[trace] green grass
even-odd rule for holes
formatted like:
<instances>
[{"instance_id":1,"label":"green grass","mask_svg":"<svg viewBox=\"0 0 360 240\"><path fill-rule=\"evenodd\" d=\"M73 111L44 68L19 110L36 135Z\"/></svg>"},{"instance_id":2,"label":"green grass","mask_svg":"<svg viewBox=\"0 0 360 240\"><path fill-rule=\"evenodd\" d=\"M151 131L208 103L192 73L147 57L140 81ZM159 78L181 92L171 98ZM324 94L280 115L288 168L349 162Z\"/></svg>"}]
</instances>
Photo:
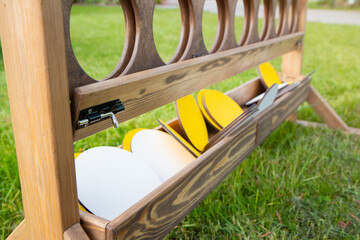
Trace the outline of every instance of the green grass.
<instances>
[{"instance_id":1,"label":"green grass","mask_svg":"<svg viewBox=\"0 0 360 240\"><path fill-rule=\"evenodd\" d=\"M269 233L264 239L360 239L360 222L356 221L350 214L360 218L360 138L327 129L304 128L292 123L283 124L258 148L221 184L168 235L167 239L258 239L264 234ZM360 127L360 87L359 74L360 53L359 48L360 26L330 25L308 22L305 42L303 72L307 73L316 69L312 84L350 126ZM76 6L72 11L71 34L75 51L81 64L91 75L98 79L102 78L111 72L120 57L123 44L123 17L119 7ZM1 232L0 239L4 239L23 218L20 188L3 63L1 59L0 66L0 163L0 212ZM73 144L75 151L103 145L116 146L121 144L124 134L130 130L139 127L152 128L157 126L156 119L170 120L175 117L174 104L169 104L122 124L120 129L110 129ZM157 9L155 13L155 40L159 51L164 61L168 61L175 51L180 33L180 18L178 10L167 10ZM256 76L256 71L253 69L210 87L226 91ZM204 36L207 47L211 46L216 33L216 15L205 13ZM321 121L308 105L304 104L298 111L299 118L309 120ZM337 224L341 221L350 223L344 230ZM271 62L280 71L280 58Z\"/></svg>"}]
</instances>

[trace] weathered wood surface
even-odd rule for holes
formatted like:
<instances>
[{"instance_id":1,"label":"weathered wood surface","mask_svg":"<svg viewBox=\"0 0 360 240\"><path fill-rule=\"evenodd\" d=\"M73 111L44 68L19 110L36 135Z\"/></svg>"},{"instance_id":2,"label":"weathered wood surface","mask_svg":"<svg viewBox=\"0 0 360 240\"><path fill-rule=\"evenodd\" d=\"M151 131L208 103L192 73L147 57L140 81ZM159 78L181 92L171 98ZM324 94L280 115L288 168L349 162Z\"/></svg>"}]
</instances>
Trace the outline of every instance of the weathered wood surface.
<instances>
[{"instance_id":1,"label":"weathered wood surface","mask_svg":"<svg viewBox=\"0 0 360 240\"><path fill-rule=\"evenodd\" d=\"M1 39L14 135L21 186L24 211L26 221L27 239L62 239L64 231L79 221L73 150L73 137L72 133L65 51L65 42L61 1L48 1L36 0L26 1L0 0L0 25Z\"/></svg>"},{"instance_id":2,"label":"weathered wood surface","mask_svg":"<svg viewBox=\"0 0 360 240\"><path fill-rule=\"evenodd\" d=\"M80 211L80 222L86 233L90 238L91 239L101 240L105 240L106 238L106 226L110 221L104 219L89 213L82 211Z\"/></svg>"},{"instance_id":3,"label":"weathered wood surface","mask_svg":"<svg viewBox=\"0 0 360 240\"><path fill-rule=\"evenodd\" d=\"M303 33L293 34L250 45L246 47L233 49L182 62L121 77L77 88L73 102L74 119L77 119L80 111L89 107L116 99L120 99L125 107L125 111L118 113L117 118L120 123L144 113L215 83L256 66L261 63L279 56L296 48L296 43L303 40ZM74 136L75 141L93 134L112 126L111 120L103 120L103 121L75 131Z\"/></svg>"},{"instance_id":4,"label":"weathered wood surface","mask_svg":"<svg viewBox=\"0 0 360 240\"><path fill-rule=\"evenodd\" d=\"M64 232L64 240L90 240L90 239L86 234L79 223L77 223L71 227Z\"/></svg>"},{"instance_id":5,"label":"weathered wood surface","mask_svg":"<svg viewBox=\"0 0 360 240\"><path fill-rule=\"evenodd\" d=\"M181 33L177 49L169 64L205 55L212 53L247 45L279 36L283 36L287 34L297 32L297 24L299 21L299 0L279 0L279 23L277 31L275 29L275 14L278 0L265 0L265 18L260 37L258 33L258 15L260 0L244 0L244 25L241 39L237 43L235 35L235 13L237 0L217 0L218 12L218 25L217 34L214 43L210 49L205 48L202 32L202 17L205 0L179 0L181 16ZM155 45L153 35L153 16L156 0L143 1L139 0L119 0L124 13L125 23L125 39L122 56L114 70L106 77L100 81L111 79L121 75L125 75L165 65L160 57ZM70 97L72 97L74 88L97 82L83 70L76 58L71 44L70 33L70 16L71 10L74 0L61 0L64 18L63 22L65 33L66 52Z\"/></svg>"},{"instance_id":6,"label":"weathered wood surface","mask_svg":"<svg viewBox=\"0 0 360 240\"><path fill-rule=\"evenodd\" d=\"M289 116L298 108L300 104L304 102L307 98L309 92L311 77L306 80L302 81L301 85L292 91L287 93L282 97L278 100L276 100L276 108L270 108L264 111L259 118L257 136L257 142L260 143L269 135Z\"/></svg>"}]
</instances>

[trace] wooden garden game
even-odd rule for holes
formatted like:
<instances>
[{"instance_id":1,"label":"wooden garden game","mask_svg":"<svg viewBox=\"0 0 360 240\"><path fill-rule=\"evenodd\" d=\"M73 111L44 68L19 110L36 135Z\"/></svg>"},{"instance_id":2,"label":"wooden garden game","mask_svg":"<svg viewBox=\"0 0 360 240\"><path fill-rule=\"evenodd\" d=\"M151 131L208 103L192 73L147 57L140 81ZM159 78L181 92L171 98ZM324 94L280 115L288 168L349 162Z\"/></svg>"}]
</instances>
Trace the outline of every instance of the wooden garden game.
<instances>
[{"instance_id":1,"label":"wooden garden game","mask_svg":"<svg viewBox=\"0 0 360 240\"><path fill-rule=\"evenodd\" d=\"M69 26L72 0L0 0L1 36L21 184L25 218L8 239L127 239L153 239L162 238L175 226L275 129L299 107L306 99L330 127L349 132L359 133L358 129L349 128L310 85L310 79L302 80L301 69L306 16L306 0L264 0L265 14L262 32L258 34L258 15L260 0L244 0L245 14L243 35L239 42L236 42L234 24L237 0L217 0L219 25L216 39L211 49L206 49L202 36L202 13L205 0L179 0L182 19L181 37L175 54L169 63L164 63L157 52L153 38L152 19L156 0L120 0L126 20L126 38L123 54L117 66L109 76L100 81L93 80L80 66L72 49ZM79 210L75 176L73 142L113 126L111 115L115 114L117 121L122 122L132 118L280 56L282 60L282 81L301 81L297 88L277 99L273 105L211 148L182 170L121 215L110 221ZM254 79L226 93L240 105L265 90L258 79ZM104 104L110 109L98 122L88 122L85 128L81 123L86 120L86 112ZM275 13L278 5L279 11L278 25L275 29ZM176 130L179 123L175 120L171 124Z\"/></svg>"}]
</instances>

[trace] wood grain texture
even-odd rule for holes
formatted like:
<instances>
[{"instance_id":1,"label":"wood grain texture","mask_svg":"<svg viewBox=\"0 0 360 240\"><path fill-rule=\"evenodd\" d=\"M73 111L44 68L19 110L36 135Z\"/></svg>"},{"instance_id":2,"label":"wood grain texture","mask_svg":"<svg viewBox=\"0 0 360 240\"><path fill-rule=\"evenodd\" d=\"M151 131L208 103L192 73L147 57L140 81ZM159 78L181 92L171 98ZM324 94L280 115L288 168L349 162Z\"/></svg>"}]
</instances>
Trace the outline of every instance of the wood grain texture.
<instances>
[{"instance_id":1,"label":"wood grain texture","mask_svg":"<svg viewBox=\"0 0 360 240\"><path fill-rule=\"evenodd\" d=\"M85 86L76 89L74 99L72 103L76 113L74 119L77 119L78 113L83 109L119 98L125 106L125 111L121 112L116 116L119 122L122 122L175 100L227 78L256 66L260 63L264 62L279 56L296 48L296 43L303 38L303 32L294 34L254 44L253 45L224 51L199 58L172 64L168 66L149 70ZM89 126L75 131L74 136L75 141L110 127L112 124L110 120L105 120Z\"/></svg>"},{"instance_id":2,"label":"wood grain texture","mask_svg":"<svg viewBox=\"0 0 360 240\"><path fill-rule=\"evenodd\" d=\"M221 18L221 25L224 30L223 31L223 36L218 49L216 50L218 51L222 51L234 48L238 46L236 39L235 32L235 15L237 3L237 0L228 0L226 1L216 1L221 3L219 10L222 13Z\"/></svg>"},{"instance_id":3,"label":"wood grain texture","mask_svg":"<svg viewBox=\"0 0 360 240\"><path fill-rule=\"evenodd\" d=\"M91 239L101 240L105 240L106 238L106 227L109 222L110 221L101 218L92 214L82 211L80 211L80 222L86 233L90 238Z\"/></svg>"},{"instance_id":4,"label":"wood grain texture","mask_svg":"<svg viewBox=\"0 0 360 240\"><path fill-rule=\"evenodd\" d=\"M187 0L178 0L179 5L181 14L181 32L179 42L176 50L174 55L168 63L173 63L178 61L182 57L185 50L187 46L188 40L189 42L190 28L190 16L189 1Z\"/></svg>"},{"instance_id":5,"label":"wood grain texture","mask_svg":"<svg viewBox=\"0 0 360 240\"><path fill-rule=\"evenodd\" d=\"M260 4L260 0L244 0L244 21L243 34L239 42L240 47L241 46L246 45L254 43L261 41L260 40L258 32L258 13Z\"/></svg>"},{"instance_id":6,"label":"wood grain texture","mask_svg":"<svg viewBox=\"0 0 360 240\"><path fill-rule=\"evenodd\" d=\"M299 45L297 49L288 53L283 55L282 60L282 72L291 74L300 75L301 75L303 54L304 42L299 42ZM306 8L307 4L307 0L299 0L299 13L297 27L297 32L305 32L306 24L306 14L307 10Z\"/></svg>"},{"instance_id":7,"label":"wood grain texture","mask_svg":"<svg viewBox=\"0 0 360 240\"><path fill-rule=\"evenodd\" d=\"M275 25L276 13L276 8L278 0L264 0L264 10L265 8L263 23L263 28L261 32L260 39L261 41L266 40L277 37Z\"/></svg>"},{"instance_id":8,"label":"wood grain texture","mask_svg":"<svg viewBox=\"0 0 360 240\"><path fill-rule=\"evenodd\" d=\"M188 11L187 18L189 19L188 23L189 33L188 41L185 49L180 59L181 61L206 55L209 53L205 46L202 33L202 17L205 0L187 0L187 8L188 6L187 13Z\"/></svg>"},{"instance_id":9,"label":"wood grain texture","mask_svg":"<svg viewBox=\"0 0 360 240\"><path fill-rule=\"evenodd\" d=\"M279 36L283 36L290 33L289 26L289 13L291 2L293 0L279 0L279 19L277 31L277 35Z\"/></svg>"},{"instance_id":10,"label":"wood grain texture","mask_svg":"<svg viewBox=\"0 0 360 240\"><path fill-rule=\"evenodd\" d=\"M28 236L27 230L26 227L26 223L25 218L16 228L6 239L7 240L26 240Z\"/></svg>"},{"instance_id":11,"label":"wood grain texture","mask_svg":"<svg viewBox=\"0 0 360 240\"><path fill-rule=\"evenodd\" d=\"M262 142L270 134L288 117L305 101L309 93L311 77L306 80L302 81L301 85L300 85L292 91L287 93L275 101L276 108L272 109L270 108L264 111L261 118L258 123L257 140L258 142Z\"/></svg>"},{"instance_id":12,"label":"wood grain texture","mask_svg":"<svg viewBox=\"0 0 360 240\"><path fill-rule=\"evenodd\" d=\"M236 102L241 106L244 106L246 102L260 94L266 91L266 90L261 82L259 77L258 77L246 82L246 83L235 88L226 93L229 96Z\"/></svg>"},{"instance_id":13,"label":"wood grain texture","mask_svg":"<svg viewBox=\"0 0 360 240\"><path fill-rule=\"evenodd\" d=\"M108 232L108 239L113 239L118 236L121 239L161 239L187 214L240 163L244 160L249 153L268 135L277 127L281 124L284 119L306 99L306 94L309 89L310 80L303 83L292 92L287 94L276 100L275 104L260 114L254 119L247 123L244 127L233 132L226 138L211 148L198 158L162 185L132 207L123 214L109 223L107 226ZM266 131L263 131L265 126L266 123Z\"/></svg>"},{"instance_id":14,"label":"wood grain texture","mask_svg":"<svg viewBox=\"0 0 360 240\"><path fill-rule=\"evenodd\" d=\"M340 129L346 131L348 131L348 127L347 125L338 115L331 107L321 96L312 86L310 90L307 100L311 106L314 110L328 126L334 129Z\"/></svg>"},{"instance_id":15,"label":"wood grain texture","mask_svg":"<svg viewBox=\"0 0 360 240\"><path fill-rule=\"evenodd\" d=\"M19 171L28 239L62 239L64 231L79 221L73 150L71 120L65 50L63 19L60 0L47 1L37 0L26 1L14 0L0 0L0 27L6 75Z\"/></svg>"},{"instance_id":16,"label":"wood grain texture","mask_svg":"<svg viewBox=\"0 0 360 240\"><path fill-rule=\"evenodd\" d=\"M209 193L222 181L251 151L255 146L255 133L256 127L253 125L242 131L238 137L223 142L229 147L225 148L217 145L190 164L177 174L149 195L143 199L118 218L108 224L108 239L113 239L117 236L121 239L161 239Z\"/></svg>"},{"instance_id":17,"label":"wood grain texture","mask_svg":"<svg viewBox=\"0 0 360 240\"><path fill-rule=\"evenodd\" d=\"M90 240L90 239L86 234L79 223L78 223L67 229L64 233L64 240Z\"/></svg>"},{"instance_id":18,"label":"wood grain texture","mask_svg":"<svg viewBox=\"0 0 360 240\"><path fill-rule=\"evenodd\" d=\"M156 0L150 0L146 1L138 0L131 0L131 5L132 3L135 18L136 32L134 47L130 60L122 74L125 75L160 66L165 65L158 53L155 44L153 34L153 16L156 3Z\"/></svg>"}]
</instances>

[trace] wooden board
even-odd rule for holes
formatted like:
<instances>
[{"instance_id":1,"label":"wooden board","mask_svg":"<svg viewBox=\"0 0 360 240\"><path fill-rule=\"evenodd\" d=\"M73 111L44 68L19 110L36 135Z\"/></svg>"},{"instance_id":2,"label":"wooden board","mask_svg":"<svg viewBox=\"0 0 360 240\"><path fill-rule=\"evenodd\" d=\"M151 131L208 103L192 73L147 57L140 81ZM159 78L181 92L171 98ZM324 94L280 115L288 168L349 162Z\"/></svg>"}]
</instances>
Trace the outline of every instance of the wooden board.
<instances>
[{"instance_id":1,"label":"wooden board","mask_svg":"<svg viewBox=\"0 0 360 240\"><path fill-rule=\"evenodd\" d=\"M0 9L0 21L1 41L4 59L7 84L11 109L12 123L14 134L21 186L24 211L28 239L62 239L65 230L79 222L77 195L75 176L72 136L65 50L63 19L61 1L45 1L39 0L25 1L1 0Z\"/></svg>"},{"instance_id":2,"label":"wooden board","mask_svg":"<svg viewBox=\"0 0 360 240\"><path fill-rule=\"evenodd\" d=\"M80 111L89 107L120 98L125 107L125 111L118 113L116 116L119 122L122 122L156 108L220 81L256 66L260 63L279 56L296 48L296 43L303 40L303 33L296 33L289 35L273 39L243 47L229 50L190 60L177 63L164 67L149 70L81 87L75 89L74 99L72 103L73 115L73 119L77 119ZM75 141L91 135L112 126L111 120L104 120L87 127L74 131L74 138Z\"/></svg>"}]
</instances>

